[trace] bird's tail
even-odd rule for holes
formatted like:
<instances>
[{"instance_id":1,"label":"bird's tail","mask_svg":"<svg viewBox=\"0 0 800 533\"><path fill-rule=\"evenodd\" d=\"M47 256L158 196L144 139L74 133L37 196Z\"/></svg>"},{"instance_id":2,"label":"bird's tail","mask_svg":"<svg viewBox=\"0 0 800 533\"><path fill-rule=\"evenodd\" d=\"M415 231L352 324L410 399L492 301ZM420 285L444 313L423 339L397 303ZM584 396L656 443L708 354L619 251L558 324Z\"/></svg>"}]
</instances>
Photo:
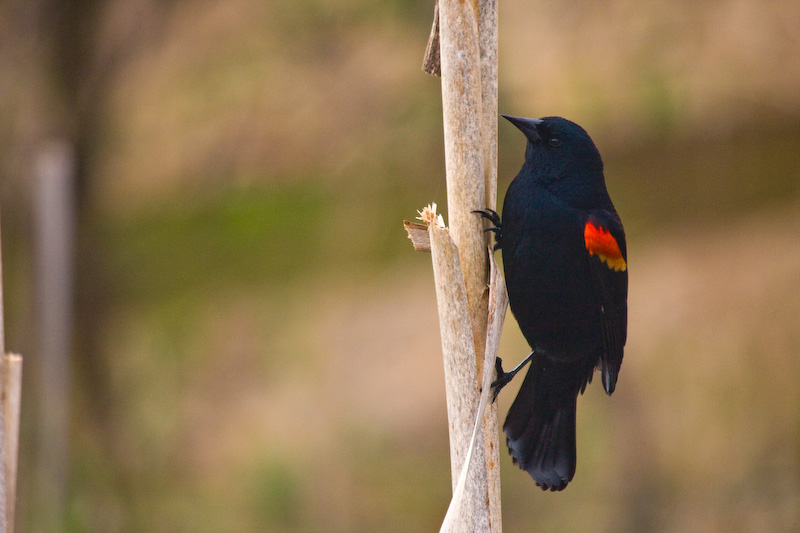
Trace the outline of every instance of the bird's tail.
<instances>
[{"instance_id":1,"label":"bird's tail","mask_svg":"<svg viewBox=\"0 0 800 533\"><path fill-rule=\"evenodd\" d=\"M528 472L543 490L562 491L573 478L576 468L576 411L577 395L585 389L587 382L591 380L594 365L583 362L561 362L536 354L517 396L510 409L504 425L509 450L515 464Z\"/></svg>"}]
</instances>

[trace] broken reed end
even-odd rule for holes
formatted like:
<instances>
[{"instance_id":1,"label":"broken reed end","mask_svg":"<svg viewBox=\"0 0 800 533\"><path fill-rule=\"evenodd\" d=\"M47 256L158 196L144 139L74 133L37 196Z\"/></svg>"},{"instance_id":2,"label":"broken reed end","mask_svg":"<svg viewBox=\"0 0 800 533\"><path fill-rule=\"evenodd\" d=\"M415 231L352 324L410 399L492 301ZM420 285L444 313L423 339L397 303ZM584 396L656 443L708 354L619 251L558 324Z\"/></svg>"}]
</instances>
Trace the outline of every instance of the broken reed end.
<instances>
[{"instance_id":1,"label":"broken reed end","mask_svg":"<svg viewBox=\"0 0 800 533\"><path fill-rule=\"evenodd\" d=\"M419 223L406 220L404 222L404 226L415 250L421 252L431 252L430 237L428 231L428 226L433 225L446 229L443 217L437 213L437 207L436 203L432 203L418 211L419 216L416 218L423 223Z\"/></svg>"}]
</instances>

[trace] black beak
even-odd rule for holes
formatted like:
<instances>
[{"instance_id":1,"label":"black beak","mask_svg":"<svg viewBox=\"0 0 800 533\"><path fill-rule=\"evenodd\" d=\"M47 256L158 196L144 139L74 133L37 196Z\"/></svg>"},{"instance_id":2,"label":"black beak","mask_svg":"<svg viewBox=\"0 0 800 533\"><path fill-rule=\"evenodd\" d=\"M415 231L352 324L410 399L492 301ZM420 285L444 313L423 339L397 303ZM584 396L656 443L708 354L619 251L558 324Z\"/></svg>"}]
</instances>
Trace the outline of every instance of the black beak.
<instances>
[{"instance_id":1,"label":"black beak","mask_svg":"<svg viewBox=\"0 0 800 533\"><path fill-rule=\"evenodd\" d=\"M513 124L524 133L528 140L532 142L536 142L541 141L541 138L536 127L544 121L537 119L524 118L505 115L500 115L502 116Z\"/></svg>"}]
</instances>

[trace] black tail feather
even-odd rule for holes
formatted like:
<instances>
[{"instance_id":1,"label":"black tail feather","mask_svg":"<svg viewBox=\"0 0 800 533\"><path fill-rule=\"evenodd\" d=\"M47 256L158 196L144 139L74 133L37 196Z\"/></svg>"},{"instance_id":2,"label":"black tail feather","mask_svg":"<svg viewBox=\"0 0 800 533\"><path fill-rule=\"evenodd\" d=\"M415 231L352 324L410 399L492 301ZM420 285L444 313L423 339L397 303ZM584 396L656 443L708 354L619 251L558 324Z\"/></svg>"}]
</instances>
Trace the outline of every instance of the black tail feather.
<instances>
[{"instance_id":1,"label":"black tail feather","mask_svg":"<svg viewBox=\"0 0 800 533\"><path fill-rule=\"evenodd\" d=\"M576 467L576 412L577 396L585 387L593 372L594 362L559 362L536 354L518 394L508 413L504 426L508 447L515 464L528 472L543 490L562 491L573 478Z\"/></svg>"},{"instance_id":2,"label":"black tail feather","mask_svg":"<svg viewBox=\"0 0 800 533\"><path fill-rule=\"evenodd\" d=\"M603 387L607 395L611 396L614 392L623 357L623 348L625 344L625 329L624 322L617 319L609 319L603 321L603 348L598 366L601 370Z\"/></svg>"}]
</instances>

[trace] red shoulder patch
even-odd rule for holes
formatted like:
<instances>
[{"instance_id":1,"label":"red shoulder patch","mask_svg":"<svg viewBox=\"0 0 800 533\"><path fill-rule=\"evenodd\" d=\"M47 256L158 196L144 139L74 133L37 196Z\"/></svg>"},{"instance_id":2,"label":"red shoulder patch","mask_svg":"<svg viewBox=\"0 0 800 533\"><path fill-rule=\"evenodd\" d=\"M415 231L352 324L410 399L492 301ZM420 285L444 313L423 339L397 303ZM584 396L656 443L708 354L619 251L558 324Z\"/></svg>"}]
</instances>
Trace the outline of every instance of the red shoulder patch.
<instances>
[{"instance_id":1,"label":"red shoulder patch","mask_svg":"<svg viewBox=\"0 0 800 533\"><path fill-rule=\"evenodd\" d=\"M585 244L586 248L591 255L595 255L611 269L615 271L625 271L627 267L626 262L623 257L616 239L612 236L610 232L601 226L596 226L591 222L587 222L584 230Z\"/></svg>"}]
</instances>

